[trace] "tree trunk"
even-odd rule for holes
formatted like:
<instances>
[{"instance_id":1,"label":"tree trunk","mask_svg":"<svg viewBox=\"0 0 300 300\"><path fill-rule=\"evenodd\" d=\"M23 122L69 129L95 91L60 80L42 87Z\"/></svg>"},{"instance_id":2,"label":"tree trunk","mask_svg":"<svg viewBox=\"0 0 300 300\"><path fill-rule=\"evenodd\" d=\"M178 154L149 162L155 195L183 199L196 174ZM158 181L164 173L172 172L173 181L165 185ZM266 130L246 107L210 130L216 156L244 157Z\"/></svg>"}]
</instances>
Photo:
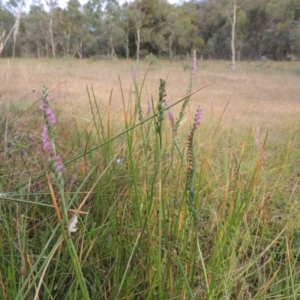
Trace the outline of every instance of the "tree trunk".
<instances>
[{"instance_id":1,"label":"tree trunk","mask_svg":"<svg viewBox=\"0 0 300 300\"><path fill-rule=\"evenodd\" d=\"M17 14L15 23L14 28L14 32L13 47L13 51L12 56L14 59L15 55L16 39L18 34L19 28L19 23L21 15L21 10L23 2L24 1L21 1L19 9Z\"/></svg>"},{"instance_id":2,"label":"tree trunk","mask_svg":"<svg viewBox=\"0 0 300 300\"><path fill-rule=\"evenodd\" d=\"M48 43L46 40L45 43L46 55L47 59L49 56L49 52Z\"/></svg>"},{"instance_id":3,"label":"tree trunk","mask_svg":"<svg viewBox=\"0 0 300 300\"><path fill-rule=\"evenodd\" d=\"M231 34L231 41L232 59L232 69L234 72L236 67L235 64L235 36L236 18L236 4L234 1L233 10L233 18L231 20L232 29Z\"/></svg>"},{"instance_id":4,"label":"tree trunk","mask_svg":"<svg viewBox=\"0 0 300 300\"><path fill-rule=\"evenodd\" d=\"M5 33L5 29L0 37L0 56L1 54L1 53L4 47L4 41Z\"/></svg>"},{"instance_id":5,"label":"tree trunk","mask_svg":"<svg viewBox=\"0 0 300 300\"><path fill-rule=\"evenodd\" d=\"M38 37L37 42L37 57L40 58L40 40Z\"/></svg>"},{"instance_id":6,"label":"tree trunk","mask_svg":"<svg viewBox=\"0 0 300 300\"><path fill-rule=\"evenodd\" d=\"M111 36L109 42L110 40L110 46L111 52L110 50L110 55L114 61L115 57L116 59L116 54L113 44L113 40Z\"/></svg>"},{"instance_id":7,"label":"tree trunk","mask_svg":"<svg viewBox=\"0 0 300 300\"><path fill-rule=\"evenodd\" d=\"M128 61L130 57L129 46L129 30L127 30L126 37L125 52L126 50L126 58Z\"/></svg>"},{"instance_id":8,"label":"tree trunk","mask_svg":"<svg viewBox=\"0 0 300 300\"><path fill-rule=\"evenodd\" d=\"M52 53L53 58L57 57L56 56L56 49L55 45L54 40L52 29L52 16L49 23L49 32L51 41Z\"/></svg>"},{"instance_id":9,"label":"tree trunk","mask_svg":"<svg viewBox=\"0 0 300 300\"><path fill-rule=\"evenodd\" d=\"M136 45L136 60L139 61L140 57L140 29L138 26L136 29L136 39L135 37Z\"/></svg>"},{"instance_id":10,"label":"tree trunk","mask_svg":"<svg viewBox=\"0 0 300 300\"><path fill-rule=\"evenodd\" d=\"M66 36L67 40L66 50L66 54L70 54L70 41L72 29L72 25L71 25L68 30L68 32Z\"/></svg>"},{"instance_id":11,"label":"tree trunk","mask_svg":"<svg viewBox=\"0 0 300 300\"><path fill-rule=\"evenodd\" d=\"M80 59L82 59L83 55L83 43L82 38L80 38L78 44L78 51L77 52Z\"/></svg>"},{"instance_id":12,"label":"tree trunk","mask_svg":"<svg viewBox=\"0 0 300 300\"><path fill-rule=\"evenodd\" d=\"M173 58L173 31L169 38L169 59L172 60Z\"/></svg>"},{"instance_id":13,"label":"tree trunk","mask_svg":"<svg viewBox=\"0 0 300 300\"><path fill-rule=\"evenodd\" d=\"M4 40L6 32L4 31L2 34L2 36L0 36L0 56L1 54L1 53L7 42L11 34L13 33L15 26L13 26L6 38L5 40Z\"/></svg>"}]
</instances>

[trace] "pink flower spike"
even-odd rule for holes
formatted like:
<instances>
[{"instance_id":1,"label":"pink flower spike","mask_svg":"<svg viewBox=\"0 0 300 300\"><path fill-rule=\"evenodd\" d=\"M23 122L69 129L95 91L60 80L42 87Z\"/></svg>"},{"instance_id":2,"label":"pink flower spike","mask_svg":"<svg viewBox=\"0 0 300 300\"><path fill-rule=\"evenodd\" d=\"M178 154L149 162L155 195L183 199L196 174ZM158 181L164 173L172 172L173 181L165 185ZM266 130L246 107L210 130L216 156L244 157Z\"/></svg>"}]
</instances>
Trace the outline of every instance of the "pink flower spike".
<instances>
[{"instance_id":1,"label":"pink flower spike","mask_svg":"<svg viewBox=\"0 0 300 300\"><path fill-rule=\"evenodd\" d=\"M47 107L45 103L44 102L43 100L39 107L41 109L42 109L44 112Z\"/></svg>"},{"instance_id":2,"label":"pink flower spike","mask_svg":"<svg viewBox=\"0 0 300 300\"><path fill-rule=\"evenodd\" d=\"M174 118L171 111L169 110L168 109L167 116L168 118L171 123L174 124Z\"/></svg>"},{"instance_id":3,"label":"pink flower spike","mask_svg":"<svg viewBox=\"0 0 300 300\"><path fill-rule=\"evenodd\" d=\"M48 118L50 123L53 124L56 122L56 119L54 114L51 110L50 108L46 108L44 111Z\"/></svg>"},{"instance_id":4,"label":"pink flower spike","mask_svg":"<svg viewBox=\"0 0 300 300\"><path fill-rule=\"evenodd\" d=\"M42 134L43 148L46 152L51 153L49 154L53 153L53 151L52 146L49 140L48 131L46 125L44 125L42 130Z\"/></svg>"},{"instance_id":5,"label":"pink flower spike","mask_svg":"<svg viewBox=\"0 0 300 300\"><path fill-rule=\"evenodd\" d=\"M45 125L43 125L42 132L42 138L43 142L46 142L48 139L48 135L47 126Z\"/></svg>"},{"instance_id":6,"label":"pink flower spike","mask_svg":"<svg viewBox=\"0 0 300 300\"><path fill-rule=\"evenodd\" d=\"M193 128L196 129L196 127L200 124L202 120L203 114L204 109L199 107L197 110L194 120Z\"/></svg>"},{"instance_id":7,"label":"pink flower spike","mask_svg":"<svg viewBox=\"0 0 300 300\"><path fill-rule=\"evenodd\" d=\"M44 144L44 150L47 152L52 153L53 152L51 143L48 141L46 142L44 142L43 146Z\"/></svg>"},{"instance_id":8,"label":"pink flower spike","mask_svg":"<svg viewBox=\"0 0 300 300\"><path fill-rule=\"evenodd\" d=\"M64 166L61 160L60 156L55 156L53 157L54 165L58 170L60 172L64 167Z\"/></svg>"}]
</instances>

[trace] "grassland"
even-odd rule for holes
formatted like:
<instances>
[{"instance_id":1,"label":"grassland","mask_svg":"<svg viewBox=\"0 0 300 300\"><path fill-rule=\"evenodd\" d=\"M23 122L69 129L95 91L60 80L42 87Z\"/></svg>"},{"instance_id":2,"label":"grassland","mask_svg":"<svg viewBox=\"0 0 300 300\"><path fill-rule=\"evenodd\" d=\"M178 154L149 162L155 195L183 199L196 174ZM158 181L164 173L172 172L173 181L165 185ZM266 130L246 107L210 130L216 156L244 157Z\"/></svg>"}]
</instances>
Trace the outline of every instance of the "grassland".
<instances>
[{"instance_id":1,"label":"grassland","mask_svg":"<svg viewBox=\"0 0 300 300\"><path fill-rule=\"evenodd\" d=\"M217 61L198 61L198 71L192 82L192 91L205 87L190 97L174 141L174 131L165 111L158 106L160 79L166 79L166 96L161 99L171 105L186 97L190 84L190 61L158 61L149 66L146 62L75 60L50 60L0 59L1 98L0 119L1 142L0 147L0 299L300 299L300 234L299 184L300 114L299 63L249 62L238 62L236 73L231 71L229 62ZM57 119L53 127L56 148L65 166L61 178L48 162L49 156L43 149L41 134L44 119L40 106L43 84L49 88L50 106ZM68 233L68 224L77 212L80 206L78 231ZM200 105L204 110L200 126L193 126L195 113ZM170 109L176 121L182 106L182 101ZM153 107L147 117L146 113L149 104ZM133 66L136 71L136 80L132 76Z\"/></svg>"}]
</instances>

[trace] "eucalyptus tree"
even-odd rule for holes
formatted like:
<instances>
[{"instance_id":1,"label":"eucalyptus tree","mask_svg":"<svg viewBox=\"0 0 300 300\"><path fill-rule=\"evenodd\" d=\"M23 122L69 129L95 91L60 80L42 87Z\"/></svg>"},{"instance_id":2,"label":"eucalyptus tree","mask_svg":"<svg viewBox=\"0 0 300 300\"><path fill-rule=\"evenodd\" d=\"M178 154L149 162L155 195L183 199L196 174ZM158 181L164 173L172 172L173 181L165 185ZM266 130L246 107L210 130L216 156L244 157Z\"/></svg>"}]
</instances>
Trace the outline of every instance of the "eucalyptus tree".
<instances>
[{"instance_id":1,"label":"eucalyptus tree","mask_svg":"<svg viewBox=\"0 0 300 300\"><path fill-rule=\"evenodd\" d=\"M296 26L293 27L290 31L290 48L293 55L287 56L288 59L293 60L299 60L300 58L300 18Z\"/></svg>"},{"instance_id":2,"label":"eucalyptus tree","mask_svg":"<svg viewBox=\"0 0 300 300\"><path fill-rule=\"evenodd\" d=\"M245 12L249 21L247 28L246 38L247 42L246 46L244 47L244 51L248 59L260 59L264 54L263 40L265 39L266 32L268 31L269 25L269 21L266 14L266 7L269 0L244 0L242 4L243 9Z\"/></svg>"},{"instance_id":3,"label":"eucalyptus tree","mask_svg":"<svg viewBox=\"0 0 300 300\"><path fill-rule=\"evenodd\" d=\"M242 49L244 45L245 37L245 28L249 25L249 21L243 8L241 5L244 0L222 0L222 3L225 15L227 16L227 22L224 26L230 28L230 33L230 42L231 54L232 70L235 70L236 52L238 50L238 59L240 59Z\"/></svg>"},{"instance_id":4,"label":"eucalyptus tree","mask_svg":"<svg viewBox=\"0 0 300 300\"><path fill-rule=\"evenodd\" d=\"M49 12L48 15L48 33L50 41L52 54L53 58L57 57L56 56L56 52L57 42L55 41L55 37L53 31L53 27L58 24L54 24L55 21L57 21L57 18L54 18L58 15L55 16L55 14L57 10L58 5L58 1L56 0L46 0L46 4L48 7ZM54 23L53 21L54 19Z\"/></svg>"},{"instance_id":5,"label":"eucalyptus tree","mask_svg":"<svg viewBox=\"0 0 300 300\"><path fill-rule=\"evenodd\" d=\"M203 47L204 43L203 39L198 36L197 27L193 25L189 16L180 8L170 4L165 0L137 0L123 6L123 11L124 25L126 29L126 40L127 58L133 41L135 46L136 59L139 60L141 51L145 54L152 53L156 55L167 56L172 59L175 54L184 52L184 53L192 51L192 48L197 48L197 50Z\"/></svg>"},{"instance_id":6,"label":"eucalyptus tree","mask_svg":"<svg viewBox=\"0 0 300 300\"><path fill-rule=\"evenodd\" d=\"M228 15L231 25L231 43L232 61L232 70L234 71L236 67L235 64L236 57L235 44L235 40L236 22L236 14L237 0L231 0L233 1L229 2L230 7L229 10Z\"/></svg>"},{"instance_id":7,"label":"eucalyptus tree","mask_svg":"<svg viewBox=\"0 0 300 300\"><path fill-rule=\"evenodd\" d=\"M6 6L2 3L0 7L0 55L7 55L11 53L12 45L13 45L10 40L10 37L14 29L15 19L14 15L8 10Z\"/></svg>"},{"instance_id":8,"label":"eucalyptus tree","mask_svg":"<svg viewBox=\"0 0 300 300\"><path fill-rule=\"evenodd\" d=\"M191 18L179 7L173 8L176 13L171 26L174 28L175 40L174 39L175 45L176 53L181 54L192 53L195 49L198 54L202 54L204 47L205 43L201 33L198 27L193 22Z\"/></svg>"},{"instance_id":9,"label":"eucalyptus tree","mask_svg":"<svg viewBox=\"0 0 300 300\"><path fill-rule=\"evenodd\" d=\"M129 4L125 3L122 8L121 13L120 19L121 25L124 30L125 34L125 41L124 46L125 50L125 54L127 61L130 57L130 35L131 31L135 30L135 27L133 22L131 21L135 18L134 17L135 10L131 9L128 5Z\"/></svg>"},{"instance_id":10,"label":"eucalyptus tree","mask_svg":"<svg viewBox=\"0 0 300 300\"><path fill-rule=\"evenodd\" d=\"M146 14L143 23L143 27L147 29L147 40L145 39L144 43L147 48L149 52L159 55L167 52L169 47L168 46L168 40L165 38L163 29L168 26L167 21L170 6L166 0L141 0L142 11Z\"/></svg>"},{"instance_id":11,"label":"eucalyptus tree","mask_svg":"<svg viewBox=\"0 0 300 300\"><path fill-rule=\"evenodd\" d=\"M33 55L34 52L39 59L42 55L46 55L47 41L46 37L48 29L47 22L47 14L44 9L41 0L34 0L31 5L29 12L24 20L24 24L25 34L24 38L27 38L24 42L28 55Z\"/></svg>"},{"instance_id":12,"label":"eucalyptus tree","mask_svg":"<svg viewBox=\"0 0 300 300\"><path fill-rule=\"evenodd\" d=\"M268 30L265 35L263 42L263 49L267 56L276 60L281 59L292 53L292 51L296 48L292 48L291 41L300 24L300 0L287 0L283 1L275 0L269 0L266 6L266 16L269 22L269 26Z\"/></svg>"},{"instance_id":13,"label":"eucalyptus tree","mask_svg":"<svg viewBox=\"0 0 300 300\"><path fill-rule=\"evenodd\" d=\"M158 32L162 35L164 43L160 45L162 52L168 53L169 59L173 59L173 55L190 53L195 49L199 54L202 50L204 45L204 41L200 35L197 27L192 22L190 17L186 14L184 10L179 7L172 5L164 3L165 10L168 12L165 18L161 24ZM163 12L164 10L160 10Z\"/></svg>"},{"instance_id":14,"label":"eucalyptus tree","mask_svg":"<svg viewBox=\"0 0 300 300\"><path fill-rule=\"evenodd\" d=\"M70 55L75 56L76 54L80 57L82 57L83 33L84 20L84 16L82 11L80 2L77 0L69 0L66 9L61 12L60 16L59 25L60 29L63 33L63 39L62 44L63 50L65 55Z\"/></svg>"},{"instance_id":15,"label":"eucalyptus tree","mask_svg":"<svg viewBox=\"0 0 300 300\"><path fill-rule=\"evenodd\" d=\"M5 41L12 35L13 36L13 40L12 57L15 57L16 44L17 40L18 32L19 34L21 15L22 15L22 11L24 8L25 3L24 0L8 0L5 5L7 10L8 10L14 15L15 19L15 21L13 26L9 33L9 34L6 40ZM1 40L4 39L4 36L2 32ZM0 47L3 48L3 46Z\"/></svg>"},{"instance_id":16,"label":"eucalyptus tree","mask_svg":"<svg viewBox=\"0 0 300 300\"><path fill-rule=\"evenodd\" d=\"M83 6L85 35L84 36L85 43L84 50L86 56L91 56L99 54L106 50L106 48L103 44L103 35L104 21L105 13L103 7L103 0L88 0L86 4Z\"/></svg>"},{"instance_id":17,"label":"eucalyptus tree","mask_svg":"<svg viewBox=\"0 0 300 300\"><path fill-rule=\"evenodd\" d=\"M7 0L5 3L5 8L11 12L12 14L16 16L18 12L24 10L25 6L25 0Z\"/></svg>"},{"instance_id":18,"label":"eucalyptus tree","mask_svg":"<svg viewBox=\"0 0 300 300\"><path fill-rule=\"evenodd\" d=\"M129 53L129 47L130 33L133 36L135 45L136 60L139 60L140 58L141 43L143 42L145 43L149 41L149 33L148 29L144 24L144 20L147 12L147 8L144 1L136 0L130 4L126 3L123 6L123 21L125 25L126 31L126 42L125 46L126 50L126 56L128 59Z\"/></svg>"},{"instance_id":19,"label":"eucalyptus tree","mask_svg":"<svg viewBox=\"0 0 300 300\"><path fill-rule=\"evenodd\" d=\"M221 4L220 0L218 1L192 1L184 3L181 7L189 17L191 20L192 25L194 25L197 29L195 33L195 39L199 39L198 53L203 55L208 58L210 58L226 56L228 51L228 35L226 30L222 29L226 23L227 19Z\"/></svg>"},{"instance_id":20,"label":"eucalyptus tree","mask_svg":"<svg viewBox=\"0 0 300 300\"><path fill-rule=\"evenodd\" d=\"M107 47L107 54L114 59L117 55L116 54L116 46L119 50L123 48L126 34L124 30L121 26L121 9L118 3L118 1L114 0L105 0L105 14L103 22L103 32L105 40Z\"/></svg>"}]
</instances>

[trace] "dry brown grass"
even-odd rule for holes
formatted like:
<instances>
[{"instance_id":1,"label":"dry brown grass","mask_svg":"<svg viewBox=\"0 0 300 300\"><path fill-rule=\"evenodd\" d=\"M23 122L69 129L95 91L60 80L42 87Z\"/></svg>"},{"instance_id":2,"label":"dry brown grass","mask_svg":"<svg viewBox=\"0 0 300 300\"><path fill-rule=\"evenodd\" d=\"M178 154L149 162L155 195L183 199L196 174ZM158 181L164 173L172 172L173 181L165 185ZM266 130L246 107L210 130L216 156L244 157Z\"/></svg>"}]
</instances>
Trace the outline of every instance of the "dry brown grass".
<instances>
[{"instance_id":1,"label":"dry brown grass","mask_svg":"<svg viewBox=\"0 0 300 300\"><path fill-rule=\"evenodd\" d=\"M101 109L106 110L112 90L112 110L117 116L122 110L122 99L119 76L121 81L126 103L132 96L132 84L131 71L135 62L121 61L63 60L7 59L1 58L0 63L1 101L5 102L32 103L38 99L44 84L51 90L51 98L53 104L71 114L89 117L89 105L86 87L92 85ZM229 62L219 61L204 61L198 63L198 72L194 84L194 90L208 84L211 84L192 98L191 103L191 110L200 105L208 109L214 107L215 112L220 113L230 99L230 102L224 118L230 121L235 121L254 124L269 123L283 119L287 121L292 120L300 114L299 97L300 93L299 82L300 77L295 71L300 70L300 64L287 62L262 64L254 62L249 63L245 62L238 63L236 72L231 72ZM162 61L151 66L148 72L142 101L145 107L152 96L157 99L159 79L168 77L167 92L170 104L185 96L189 82L189 71L185 70L189 62L174 62ZM140 85L147 67L147 62L140 62L137 66L137 78Z\"/></svg>"}]
</instances>

